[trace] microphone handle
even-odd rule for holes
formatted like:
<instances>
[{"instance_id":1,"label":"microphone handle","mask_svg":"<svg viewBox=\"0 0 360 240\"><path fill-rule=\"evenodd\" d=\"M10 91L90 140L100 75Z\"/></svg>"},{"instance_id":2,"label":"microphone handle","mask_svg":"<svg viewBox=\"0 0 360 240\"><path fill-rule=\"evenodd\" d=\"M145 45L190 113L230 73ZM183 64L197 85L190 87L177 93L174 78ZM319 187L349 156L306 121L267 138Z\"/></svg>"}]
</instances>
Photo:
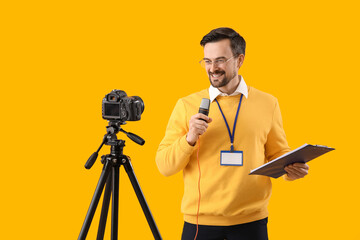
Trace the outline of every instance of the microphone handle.
<instances>
[{"instance_id":1,"label":"microphone handle","mask_svg":"<svg viewBox=\"0 0 360 240\"><path fill-rule=\"evenodd\" d=\"M209 112L209 110L207 110L209 109L199 108L199 113L201 113L207 116L208 116ZM205 121L207 120L201 119L199 119Z\"/></svg>"}]
</instances>

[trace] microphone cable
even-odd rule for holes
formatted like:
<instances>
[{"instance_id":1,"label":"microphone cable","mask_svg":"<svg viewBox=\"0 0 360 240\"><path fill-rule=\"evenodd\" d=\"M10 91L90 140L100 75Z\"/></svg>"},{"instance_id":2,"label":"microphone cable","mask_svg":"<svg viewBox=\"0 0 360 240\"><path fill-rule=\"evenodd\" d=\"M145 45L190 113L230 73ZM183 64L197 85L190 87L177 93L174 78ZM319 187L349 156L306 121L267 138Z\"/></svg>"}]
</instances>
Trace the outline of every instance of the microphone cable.
<instances>
[{"instance_id":1,"label":"microphone cable","mask_svg":"<svg viewBox=\"0 0 360 240\"><path fill-rule=\"evenodd\" d=\"M198 236L199 228L198 219L199 221L199 213L201 197L200 180L201 182L201 171L199 158L200 144L200 135L198 139L197 159L199 173L198 186L198 202L196 218L196 232L194 240L196 240L197 236ZM210 104L210 99L204 98L203 97L199 108L199 113L201 113L207 116L208 116L209 112ZM200 120L202 120L206 122L206 120L202 119Z\"/></svg>"},{"instance_id":2,"label":"microphone cable","mask_svg":"<svg viewBox=\"0 0 360 240\"><path fill-rule=\"evenodd\" d=\"M201 171L199 158L200 142L200 136L198 140L197 158L197 160L199 173L198 184L198 204L197 208L196 225L196 234L194 240L196 240L198 233L199 229L198 228L199 224L198 223L199 213L201 197L200 181L201 179Z\"/></svg>"}]
</instances>

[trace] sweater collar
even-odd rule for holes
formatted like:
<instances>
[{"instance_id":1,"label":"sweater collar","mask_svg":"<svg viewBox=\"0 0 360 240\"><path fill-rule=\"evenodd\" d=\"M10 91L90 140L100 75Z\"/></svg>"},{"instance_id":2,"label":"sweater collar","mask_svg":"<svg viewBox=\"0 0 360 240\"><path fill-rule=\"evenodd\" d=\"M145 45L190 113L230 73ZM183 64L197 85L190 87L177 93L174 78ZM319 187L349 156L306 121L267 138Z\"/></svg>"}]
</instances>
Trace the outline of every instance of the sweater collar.
<instances>
[{"instance_id":1,"label":"sweater collar","mask_svg":"<svg viewBox=\"0 0 360 240\"><path fill-rule=\"evenodd\" d=\"M242 76L240 74L240 82L237 88L233 93L229 95L225 93L222 93L219 89L214 87L211 85L209 88L209 93L210 101L213 102L216 98L218 96L234 96L239 94L243 94L247 99L248 97L248 88Z\"/></svg>"}]
</instances>

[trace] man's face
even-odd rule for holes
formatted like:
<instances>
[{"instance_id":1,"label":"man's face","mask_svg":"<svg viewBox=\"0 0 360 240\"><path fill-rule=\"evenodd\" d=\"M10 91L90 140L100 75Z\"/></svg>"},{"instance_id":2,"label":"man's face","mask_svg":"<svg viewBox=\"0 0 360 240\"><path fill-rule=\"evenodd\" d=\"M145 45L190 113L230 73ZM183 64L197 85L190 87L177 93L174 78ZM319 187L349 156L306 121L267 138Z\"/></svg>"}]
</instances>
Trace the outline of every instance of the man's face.
<instances>
[{"instance_id":1,"label":"man's face","mask_svg":"<svg viewBox=\"0 0 360 240\"><path fill-rule=\"evenodd\" d=\"M207 43L204 47L204 60L210 60L213 64L207 64L205 67L207 73L209 77L210 82L213 87L218 88L225 86L233 79L238 75L237 58L232 58L233 56L230 45L230 39L226 39L216 42ZM216 61L221 59L226 60L231 59L223 64L214 64Z\"/></svg>"}]
</instances>

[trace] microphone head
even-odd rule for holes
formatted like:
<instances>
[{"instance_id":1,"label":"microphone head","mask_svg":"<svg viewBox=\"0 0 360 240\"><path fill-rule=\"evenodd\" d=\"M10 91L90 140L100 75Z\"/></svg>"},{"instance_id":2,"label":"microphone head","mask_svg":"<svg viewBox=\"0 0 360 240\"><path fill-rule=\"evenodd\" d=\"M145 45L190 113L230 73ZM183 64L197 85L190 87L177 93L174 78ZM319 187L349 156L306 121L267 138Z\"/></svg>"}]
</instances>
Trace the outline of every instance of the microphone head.
<instances>
[{"instance_id":1,"label":"microphone head","mask_svg":"<svg viewBox=\"0 0 360 240\"><path fill-rule=\"evenodd\" d=\"M203 98L200 105L200 108L209 110L210 106L210 99L204 98Z\"/></svg>"}]
</instances>

